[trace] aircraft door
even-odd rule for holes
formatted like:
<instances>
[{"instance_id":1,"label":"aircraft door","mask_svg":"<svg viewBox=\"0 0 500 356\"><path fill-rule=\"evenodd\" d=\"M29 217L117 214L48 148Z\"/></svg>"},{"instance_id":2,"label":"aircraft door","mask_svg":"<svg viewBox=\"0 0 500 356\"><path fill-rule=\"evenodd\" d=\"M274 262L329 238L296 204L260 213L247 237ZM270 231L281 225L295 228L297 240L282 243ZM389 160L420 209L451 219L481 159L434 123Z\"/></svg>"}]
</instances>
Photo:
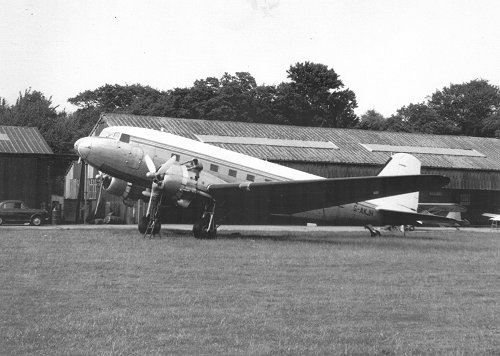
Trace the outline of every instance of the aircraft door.
<instances>
[{"instance_id":1,"label":"aircraft door","mask_svg":"<svg viewBox=\"0 0 500 356\"><path fill-rule=\"evenodd\" d=\"M140 166L143 160L143 150L138 146L132 146L130 147L129 156L126 162L126 163L128 167L134 169L138 169Z\"/></svg>"}]
</instances>

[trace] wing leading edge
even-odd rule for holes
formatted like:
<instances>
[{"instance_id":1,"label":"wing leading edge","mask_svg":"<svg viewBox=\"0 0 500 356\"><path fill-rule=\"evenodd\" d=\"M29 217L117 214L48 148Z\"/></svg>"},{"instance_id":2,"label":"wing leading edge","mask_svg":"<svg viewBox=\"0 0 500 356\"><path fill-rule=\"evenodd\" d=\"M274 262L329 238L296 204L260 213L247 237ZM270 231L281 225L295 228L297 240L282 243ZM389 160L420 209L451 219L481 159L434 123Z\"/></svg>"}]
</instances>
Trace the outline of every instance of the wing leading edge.
<instances>
[{"instance_id":1,"label":"wing leading edge","mask_svg":"<svg viewBox=\"0 0 500 356\"><path fill-rule=\"evenodd\" d=\"M431 190L438 189L450 182L449 178L441 175L409 175L405 176L383 176L367 177L323 179L277 182L211 184L207 189L216 201L218 206L222 206L228 209L232 208L259 209L278 214L288 214L340 205L423 190Z\"/></svg>"}]
</instances>

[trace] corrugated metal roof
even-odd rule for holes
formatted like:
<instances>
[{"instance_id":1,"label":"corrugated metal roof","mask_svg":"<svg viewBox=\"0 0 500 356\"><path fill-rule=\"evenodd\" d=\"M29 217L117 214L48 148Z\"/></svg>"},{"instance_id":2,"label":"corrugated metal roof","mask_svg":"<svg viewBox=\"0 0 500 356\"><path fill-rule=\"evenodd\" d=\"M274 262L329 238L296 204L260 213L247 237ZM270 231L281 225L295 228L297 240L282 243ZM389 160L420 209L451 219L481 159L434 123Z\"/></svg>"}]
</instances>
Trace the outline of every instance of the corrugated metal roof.
<instances>
[{"instance_id":1,"label":"corrugated metal roof","mask_svg":"<svg viewBox=\"0 0 500 356\"><path fill-rule=\"evenodd\" d=\"M0 153L33 154L51 154L53 153L51 149L40 133L37 128L33 127L7 126L0 126Z\"/></svg>"},{"instance_id":2,"label":"corrugated metal roof","mask_svg":"<svg viewBox=\"0 0 500 356\"><path fill-rule=\"evenodd\" d=\"M197 140L196 135L227 136L233 138L229 143L221 140L213 145L268 160L321 162L326 163L382 165L387 161L391 154L389 147L394 145L394 152L403 147L419 147L424 149L416 150L424 153L412 153L421 161L423 166L428 168L486 170L500 171L500 140L493 138L485 138L462 136L448 136L408 133L313 127L304 127L236 122L195 120L174 118L129 115L124 114L103 114L98 125L111 126L135 126L163 130L175 134ZM255 137L279 140L295 140L331 142L339 149L266 145L247 145L235 142L234 137ZM363 146L384 145L385 151L370 150ZM470 152L472 149L481 155L458 155L459 151ZM455 154L445 155L448 149Z\"/></svg>"}]
</instances>

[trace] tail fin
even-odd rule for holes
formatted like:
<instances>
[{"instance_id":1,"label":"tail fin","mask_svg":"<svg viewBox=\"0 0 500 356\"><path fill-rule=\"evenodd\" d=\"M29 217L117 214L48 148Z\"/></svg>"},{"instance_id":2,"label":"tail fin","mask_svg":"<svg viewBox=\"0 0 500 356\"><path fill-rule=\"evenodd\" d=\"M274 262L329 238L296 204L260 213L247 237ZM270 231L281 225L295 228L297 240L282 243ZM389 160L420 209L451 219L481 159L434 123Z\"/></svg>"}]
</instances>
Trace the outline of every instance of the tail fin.
<instances>
[{"instance_id":1,"label":"tail fin","mask_svg":"<svg viewBox=\"0 0 500 356\"><path fill-rule=\"evenodd\" d=\"M407 175L411 175L420 174L421 170L421 162L415 157L409 154L403 153L398 153L393 155L379 173L378 176L384 176Z\"/></svg>"},{"instance_id":2,"label":"tail fin","mask_svg":"<svg viewBox=\"0 0 500 356\"><path fill-rule=\"evenodd\" d=\"M421 173L421 162L415 157L409 154L403 153L397 153L390 158L390 159L379 173L378 176L416 175ZM371 200L369 202L385 208L389 208L416 212L418 208L419 192L415 192Z\"/></svg>"}]
</instances>

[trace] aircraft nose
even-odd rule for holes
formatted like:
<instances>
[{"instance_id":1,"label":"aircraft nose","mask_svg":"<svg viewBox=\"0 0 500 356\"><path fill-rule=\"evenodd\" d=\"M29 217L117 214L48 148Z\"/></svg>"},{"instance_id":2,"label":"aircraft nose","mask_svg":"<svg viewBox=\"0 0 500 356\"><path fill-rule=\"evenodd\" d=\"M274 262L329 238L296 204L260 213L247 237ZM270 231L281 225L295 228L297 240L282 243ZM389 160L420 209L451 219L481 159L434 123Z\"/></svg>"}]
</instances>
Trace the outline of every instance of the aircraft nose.
<instances>
[{"instance_id":1,"label":"aircraft nose","mask_svg":"<svg viewBox=\"0 0 500 356\"><path fill-rule=\"evenodd\" d=\"M81 138L75 142L74 147L75 152L83 159L87 158L90 152L91 148L91 142L90 138L86 137L82 138Z\"/></svg>"}]
</instances>

